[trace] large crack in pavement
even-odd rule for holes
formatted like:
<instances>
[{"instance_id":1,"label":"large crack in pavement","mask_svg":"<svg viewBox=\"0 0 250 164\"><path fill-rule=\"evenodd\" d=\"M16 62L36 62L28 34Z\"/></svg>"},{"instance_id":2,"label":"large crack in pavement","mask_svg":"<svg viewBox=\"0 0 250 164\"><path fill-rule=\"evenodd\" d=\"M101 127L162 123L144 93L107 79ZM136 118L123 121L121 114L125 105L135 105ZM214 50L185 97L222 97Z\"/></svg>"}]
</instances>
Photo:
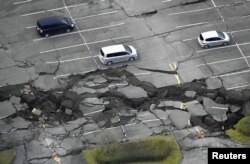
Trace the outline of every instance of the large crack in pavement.
<instances>
[{"instance_id":1,"label":"large crack in pavement","mask_svg":"<svg viewBox=\"0 0 250 164\"><path fill-rule=\"evenodd\" d=\"M184 83L181 85L167 86L162 88L157 88L152 84L146 83L138 79L123 66L113 69L99 70L88 73L84 75L74 75L70 76L66 79L60 79L61 83L52 89L48 90L41 89L46 87L36 87L35 83L30 83L7 86L0 88L0 150L16 147L20 145L25 145L26 161L42 163L46 160L62 159L74 156L79 155L82 149L90 148L104 143L124 142L156 134L173 134L177 138L177 142L188 152L189 148L185 148L184 140L200 138L195 136L197 132L193 128L198 126L206 132L204 137L208 139L212 137L225 138L224 130L230 128L249 111L249 105L250 91L246 90L243 92L231 91L227 91L223 88L213 89L207 89L206 79L195 80L189 83ZM184 138L179 135L180 130L186 130L187 135ZM214 110L214 106L219 107L224 110ZM175 71L160 73L175 74ZM216 132L219 132L217 136L211 135ZM16 152L18 157L21 152ZM104 142L103 137L106 138Z\"/></svg>"}]
</instances>

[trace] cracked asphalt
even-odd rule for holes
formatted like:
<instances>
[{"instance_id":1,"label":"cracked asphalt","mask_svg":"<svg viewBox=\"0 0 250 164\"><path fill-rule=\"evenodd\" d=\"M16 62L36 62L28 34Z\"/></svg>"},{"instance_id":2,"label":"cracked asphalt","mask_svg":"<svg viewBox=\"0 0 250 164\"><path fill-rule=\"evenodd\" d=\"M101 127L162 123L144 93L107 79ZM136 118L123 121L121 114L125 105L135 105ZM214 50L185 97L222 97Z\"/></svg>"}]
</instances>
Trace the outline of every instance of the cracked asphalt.
<instances>
[{"instance_id":1,"label":"cracked asphalt","mask_svg":"<svg viewBox=\"0 0 250 164\"><path fill-rule=\"evenodd\" d=\"M174 0L170 1L156 0L53 0L34 0L28 1L2 0L0 8L0 134L0 150L12 148L16 151L16 159L12 162L17 164L30 163L87 163L79 154L82 150L104 144L129 141L157 134L173 134L183 153L182 163L207 163L207 147L244 147L245 145L233 142L224 134L224 130L230 128L241 118L249 112L250 84L249 54L250 34L250 0ZM73 32L59 35L48 38L41 38L36 31L35 27L37 19L52 15L58 15L70 17L75 21L77 27ZM116 64L109 66L102 65L98 58L99 49L104 46L121 43L132 45L137 49L139 57L136 61ZM200 33L209 30L218 30L225 31L230 35L232 42L227 46L202 49L197 42L197 38Z\"/></svg>"}]
</instances>

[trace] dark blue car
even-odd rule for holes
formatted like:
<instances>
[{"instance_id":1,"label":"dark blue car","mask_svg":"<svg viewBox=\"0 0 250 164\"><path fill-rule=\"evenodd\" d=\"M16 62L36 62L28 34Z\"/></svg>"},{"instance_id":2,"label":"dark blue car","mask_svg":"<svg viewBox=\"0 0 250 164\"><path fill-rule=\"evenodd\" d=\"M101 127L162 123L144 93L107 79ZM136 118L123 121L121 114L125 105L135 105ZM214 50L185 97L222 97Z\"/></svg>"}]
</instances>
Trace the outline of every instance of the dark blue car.
<instances>
[{"instance_id":1,"label":"dark blue car","mask_svg":"<svg viewBox=\"0 0 250 164\"><path fill-rule=\"evenodd\" d=\"M48 37L52 35L68 32L72 31L73 30L75 26L73 22L70 18L58 16L52 16L54 17L50 17L39 19L37 22L37 30L41 36Z\"/></svg>"}]
</instances>

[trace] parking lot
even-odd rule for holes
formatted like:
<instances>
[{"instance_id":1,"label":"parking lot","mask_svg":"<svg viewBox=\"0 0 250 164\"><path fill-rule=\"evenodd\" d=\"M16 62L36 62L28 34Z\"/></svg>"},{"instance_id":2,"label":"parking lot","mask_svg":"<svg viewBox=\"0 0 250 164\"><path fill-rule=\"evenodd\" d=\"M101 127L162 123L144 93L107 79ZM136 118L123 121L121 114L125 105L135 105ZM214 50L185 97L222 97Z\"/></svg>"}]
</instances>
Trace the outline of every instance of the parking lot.
<instances>
[{"instance_id":1,"label":"parking lot","mask_svg":"<svg viewBox=\"0 0 250 164\"><path fill-rule=\"evenodd\" d=\"M90 1L64 0L53 1L45 0L35 0L19 1L4 1L1 11L0 27L1 35L0 42L2 46L1 53L1 75L0 86L11 84L16 84L36 79L40 75L46 73L52 74L54 79L67 77L71 74L82 74L99 69L105 69L109 66L101 64L98 58L100 47L122 43L132 45L137 49L139 56L138 61L115 64L110 67L129 65L128 70L136 75L139 79L153 83L157 87L163 87L169 85L179 84L202 78L220 78L227 90L249 88L249 66L250 22L250 1L206 0L195 1L171 0L166 1L160 0L139 0L135 1L109 0ZM76 24L76 29L72 32L45 38L40 37L35 29L37 19L52 15L58 15L72 18ZM210 30L217 30L226 31L231 37L231 44L227 46L204 49L199 46L197 39L199 33ZM161 72L177 70L177 74L170 74Z\"/></svg>"}]
</instances>

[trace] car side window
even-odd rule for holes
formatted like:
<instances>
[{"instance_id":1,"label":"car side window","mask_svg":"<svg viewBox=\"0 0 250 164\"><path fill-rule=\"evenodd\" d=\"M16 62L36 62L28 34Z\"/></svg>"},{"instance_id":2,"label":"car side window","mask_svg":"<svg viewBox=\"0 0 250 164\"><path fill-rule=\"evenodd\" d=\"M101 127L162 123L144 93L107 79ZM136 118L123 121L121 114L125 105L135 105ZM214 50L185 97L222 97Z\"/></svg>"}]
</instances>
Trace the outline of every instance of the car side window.
<instances>
[{"instance_id":1,"label":"car side window","mask_svg":"<svg viewBox=\"0 0 250 164\"><path fill-rule=\"evenodd\" d=\"M212 38L209 38L205 40L207 41L215 41L222 40L220 38L216 37Z\"/></svg>"}]
</instances>

